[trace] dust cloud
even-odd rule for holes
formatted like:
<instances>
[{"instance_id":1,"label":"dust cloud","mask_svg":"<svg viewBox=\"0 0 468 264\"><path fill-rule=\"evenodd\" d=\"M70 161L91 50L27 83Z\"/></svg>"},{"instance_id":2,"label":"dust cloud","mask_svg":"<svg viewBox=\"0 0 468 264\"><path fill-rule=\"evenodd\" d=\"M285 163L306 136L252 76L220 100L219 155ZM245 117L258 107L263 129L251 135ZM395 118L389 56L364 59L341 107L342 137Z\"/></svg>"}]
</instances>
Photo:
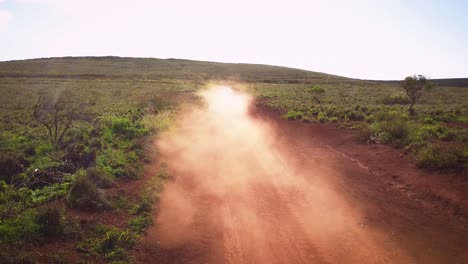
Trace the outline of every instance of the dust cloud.
<instances>
[{"instance_id":1,"label":"dust cloud","mask_svg":"<svg viewBox=\"0 0 468 264\"><path fill-rule=\"evenodd\" d=\"M334 164L320 164L299 156L302 151L291 146L284 135L278 135L274 126L252 116L250 112L252 97L245 93L221 86L214 86L199 93L204 103L182 113L176 127L161 137L158 144L163 157L168 161L170 173L176 177L175 181L168 184L161 198L160 211L156 224L158 243L165 248L194 250L202 259L191 261L209 263L355 263L388 261L391 253L393 260L397 246L379 243L381 234L360 228L362 217L358 207L343 200L335 190L330 176L337 173ZM383 248L394 248L393 253ZM399 260L408 261L404 255Z\"/></svg>"}]
</instances>

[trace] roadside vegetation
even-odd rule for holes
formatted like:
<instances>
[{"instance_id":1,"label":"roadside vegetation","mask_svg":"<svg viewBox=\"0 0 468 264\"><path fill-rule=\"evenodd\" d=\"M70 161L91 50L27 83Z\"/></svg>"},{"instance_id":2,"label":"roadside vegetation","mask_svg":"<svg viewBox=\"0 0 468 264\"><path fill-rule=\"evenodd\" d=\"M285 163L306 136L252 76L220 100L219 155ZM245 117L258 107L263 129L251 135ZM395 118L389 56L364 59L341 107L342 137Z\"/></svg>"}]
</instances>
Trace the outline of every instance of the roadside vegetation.
<instances>
[{"instance_id":1,"label":"roadside vegetation","mask_svg":"<svg viewBox=\"0 0 468 264\"><path fill-rule=\"evenodd\" d=\"M400 84L386 84L370 82L357 84L353 84L337 81L331 82L323 81L314 85L302 84L291 85L277 84L250 84L250 90L256 94L258 99L258 104L279 109L287 119L307 122L336 123L341 126L353 129L357 132L358 139L364 143L382 143L405 149L417 166L428 169L468 171L468 135L467 131L468 119L468 88L440 87L435 86L423 76L410 76Z\"/></svg>"},{"instance_id":2,"label":"roadside vegetation","mask_svg":"<svg viewBox=\"0 0 468 264\"><path fill-rule=\"evenodd\" d=\"M0 78L1 103L0 132L0 263L64 263L69 262L94 263L98 262L127 263L133 261L129 252L152 222L152 210L158 204L153 194L162 190L162 182L169 178L156 175L144 175L145 164L157 161L157 152L150 155L153 136L168 128L178 104L184 100L188 86L182 83L130 82L126 80L108 80L28 79ZM125 186L132 181L140 181L138 188L131 192L125 192Z\"/></svg>"}]
</instances>

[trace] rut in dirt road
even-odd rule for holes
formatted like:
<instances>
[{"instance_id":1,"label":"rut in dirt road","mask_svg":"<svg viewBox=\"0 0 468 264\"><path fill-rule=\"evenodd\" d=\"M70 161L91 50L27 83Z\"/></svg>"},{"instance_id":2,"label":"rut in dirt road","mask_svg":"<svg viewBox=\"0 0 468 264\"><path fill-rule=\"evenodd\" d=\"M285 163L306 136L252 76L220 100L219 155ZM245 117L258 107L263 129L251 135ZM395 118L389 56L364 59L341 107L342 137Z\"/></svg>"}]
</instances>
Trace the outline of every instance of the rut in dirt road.
<instances>
[{"instance_id":1,"label":"rut in dirt road","mask_svg":"<svg viewBox=\"0 0 468 264\"><path fill-rule=\"evenodd\" d=\"M176 129L159 139L159 147L164 158L168 161L171 174L176 175L176 181L168 184L161 198L159 215L142 244L137 260L148 263L417 263L424 259L426 264L442 256L424 252L413 253L424 248L424 240L414 248L409 248L393 232L373 223L369 218L367 210L379 211L371 205L363 205L363 195L381 195L373 187L374 182L357 179L368 171L318 143L304 145L299 136L283 131L265 121L252 117L249 113L251 98L247 95L222 86L202 92L206 104L183 115ZM456 261L461 259L458 253L449 255ZM358 182L350 187L348 178Z\"/></svg>"}]
</instances>

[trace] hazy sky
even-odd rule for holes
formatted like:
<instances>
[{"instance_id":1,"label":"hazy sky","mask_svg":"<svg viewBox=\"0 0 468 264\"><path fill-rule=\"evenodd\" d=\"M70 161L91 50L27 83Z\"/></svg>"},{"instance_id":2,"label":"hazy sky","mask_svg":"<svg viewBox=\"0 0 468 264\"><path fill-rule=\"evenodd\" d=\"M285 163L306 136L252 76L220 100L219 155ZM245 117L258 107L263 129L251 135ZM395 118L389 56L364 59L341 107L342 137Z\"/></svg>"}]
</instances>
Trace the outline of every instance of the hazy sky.
<instances>
[{"instance_id":1,"label":"hazy sky","mask_svg":"<svg viewBox=\"0 0 468 264\"><path fill-rule=\"evenodd\" d=\"M400 1L335 1L325 0L313 1L235 0L231 1L215 0L169 0L165 1L133 0L0 0L0 60L5 60L59 56L95 56L108 55L141 57L180 58L228 62L244 62L280 65L352 77L375 79L400 79L409 74L425 74L432 78L441 77L468 77L468 1L418 1L414 0Z\"/></svg>"}]
</instances>

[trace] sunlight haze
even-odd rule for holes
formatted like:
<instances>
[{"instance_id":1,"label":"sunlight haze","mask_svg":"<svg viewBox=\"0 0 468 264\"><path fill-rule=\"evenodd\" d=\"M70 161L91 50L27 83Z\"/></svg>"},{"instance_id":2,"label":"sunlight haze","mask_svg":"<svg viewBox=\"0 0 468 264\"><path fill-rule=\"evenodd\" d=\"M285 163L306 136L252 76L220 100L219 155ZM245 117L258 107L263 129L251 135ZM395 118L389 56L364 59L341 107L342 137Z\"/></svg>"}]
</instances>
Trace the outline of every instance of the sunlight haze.
<instances>
[{"instance_id":1,"label":"sunlight haze","mask_svg":"<svg viewBox=\"0 0 468 264\"><path fill-rule=\"evenodd\" d=\"M193 1L138 1L4 0L0 0L0 61L45 57L74 56L108 56L174 58L226 62L236 62L278 65L364 79L401 79L410 74L424 74L432 78L468 77L468 35L467 2L461 1L232 1L213 1L209 0Z\"/></svg>"}]
</instances>

